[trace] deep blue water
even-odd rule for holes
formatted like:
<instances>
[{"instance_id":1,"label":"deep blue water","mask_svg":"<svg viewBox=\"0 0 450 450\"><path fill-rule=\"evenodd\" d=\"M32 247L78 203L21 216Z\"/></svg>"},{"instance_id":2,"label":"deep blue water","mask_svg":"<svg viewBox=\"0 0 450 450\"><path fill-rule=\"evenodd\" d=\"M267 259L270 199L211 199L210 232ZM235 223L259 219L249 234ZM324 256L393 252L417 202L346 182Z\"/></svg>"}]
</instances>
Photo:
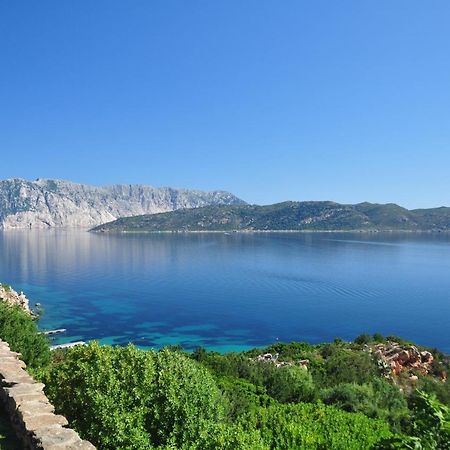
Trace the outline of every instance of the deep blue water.
<instances>
[{"instance_id":1,"label":"deep blue water","mask_svg":"<svg viewBox=\"0 0 450 450\"><path fill-rule=\"evenodd\" d=\"M46 310L40 325L46 329L67 328L66 334L59 337L56 342L97 339L104 343L125 344L131 341L141 346L156 347L169 344L180 344L187 349L201 345L221 351L234 350L268 344L276 341L304 340L315 343L339 338L351 339L364 332L394 334L450 352L450 235L309 233L251 234L116 235L94 234L83 231L7 231L0 234L0 280L26 292L32 302L40 302Z\"/></svg>"}]
</instances>

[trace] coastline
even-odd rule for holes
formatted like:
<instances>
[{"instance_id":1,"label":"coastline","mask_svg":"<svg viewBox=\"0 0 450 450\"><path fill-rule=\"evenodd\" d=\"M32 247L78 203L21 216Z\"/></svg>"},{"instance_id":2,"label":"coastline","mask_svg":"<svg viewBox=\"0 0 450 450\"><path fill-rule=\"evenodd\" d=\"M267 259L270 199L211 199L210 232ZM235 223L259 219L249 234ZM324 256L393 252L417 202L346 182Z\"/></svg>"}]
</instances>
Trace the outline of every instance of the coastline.
<instances>
[{"instance_id":1,"label":"coastline","mask_svg":"<svg viewBox=\"0 0 450 450\"><path fill-rule=\"evenodd\" d=\"M395 234L399 233L418 234L450 234L450 230L394 230L390 229L372 230L363 230L359 229L353 230L290 230L211 230L99 230L91 229L86 231L98 234L205 234L209 233L218 234L257 234L262 233L266 234L277 233L348 233L374 234L383 233Z\"/></svg>"}]
</instances>

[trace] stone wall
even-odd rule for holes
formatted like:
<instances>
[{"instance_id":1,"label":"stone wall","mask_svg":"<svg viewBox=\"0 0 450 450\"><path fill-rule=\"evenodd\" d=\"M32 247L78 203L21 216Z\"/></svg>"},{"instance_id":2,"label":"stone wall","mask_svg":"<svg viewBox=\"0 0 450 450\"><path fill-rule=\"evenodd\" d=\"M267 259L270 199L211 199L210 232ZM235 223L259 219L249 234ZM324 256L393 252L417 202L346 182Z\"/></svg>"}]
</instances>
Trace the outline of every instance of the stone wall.
<instances>
[{"instance_id":1,"label":"stone wall","mask_svg":"<svg viewBox=\"0 0 450 450\"><path fill-rule=\"evenodd\" d=\"M44 385L35 381L26 371L25 363L20 360L20 354L12 351L7 343L0 340L0 400L10 419L17 436L22 443L24 450L95 450L94 446L87 441L82 440L75 431L65 427L68 423L64 416L54 414L54 408L50 403L43 391Z\"/></svg>"}]
</instances>

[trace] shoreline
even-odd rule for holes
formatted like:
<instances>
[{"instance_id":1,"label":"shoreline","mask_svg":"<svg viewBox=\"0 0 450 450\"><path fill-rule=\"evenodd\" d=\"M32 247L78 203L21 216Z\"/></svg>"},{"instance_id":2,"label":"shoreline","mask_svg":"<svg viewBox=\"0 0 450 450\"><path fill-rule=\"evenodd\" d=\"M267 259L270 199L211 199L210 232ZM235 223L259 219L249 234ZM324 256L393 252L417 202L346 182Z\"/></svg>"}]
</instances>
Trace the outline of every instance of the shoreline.
<instances>
[{"instance_id":1,"label":"shoreline","mask_svg":"<svg viewBox=\"0 0 450 450\"><path fill-rule=\"evenodd\" d=\"M205 234L207 233L233 235L231 234L256 234L263 233L267 234L280 233L348 233L373 234L385 233L394 234L398 233L409 234L450 234L450 230L369 230L290 230L209 230L97 230L91 229L87 232L98 234Z\"/></svg>"}]
</instances>

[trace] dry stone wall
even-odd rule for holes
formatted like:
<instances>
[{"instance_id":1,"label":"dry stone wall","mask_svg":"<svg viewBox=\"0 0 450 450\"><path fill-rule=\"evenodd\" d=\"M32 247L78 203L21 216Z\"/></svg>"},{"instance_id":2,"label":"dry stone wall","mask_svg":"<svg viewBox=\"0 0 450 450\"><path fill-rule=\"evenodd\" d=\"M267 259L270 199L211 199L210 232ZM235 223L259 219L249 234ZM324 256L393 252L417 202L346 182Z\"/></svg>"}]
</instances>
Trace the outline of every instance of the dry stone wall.
<instances>
[{"instance_id":1,"label":"dry stone wall","mask_svg":"<svg viewBox=\"0 0 450 450\"><path fill-rule=\"evenodd\" d=\"M12 351L7 343L0 340L0 400L10 418L12 426L23 445L23 450L95 450L94 446L89 442L81 439L75 431L65 427L68 423L64 416L54 414L54 408L50 403L43 391L44 385L35 381L25 370L26 366L24 362L20 360L20 354Z\"/></svg>"}]
</instances>

